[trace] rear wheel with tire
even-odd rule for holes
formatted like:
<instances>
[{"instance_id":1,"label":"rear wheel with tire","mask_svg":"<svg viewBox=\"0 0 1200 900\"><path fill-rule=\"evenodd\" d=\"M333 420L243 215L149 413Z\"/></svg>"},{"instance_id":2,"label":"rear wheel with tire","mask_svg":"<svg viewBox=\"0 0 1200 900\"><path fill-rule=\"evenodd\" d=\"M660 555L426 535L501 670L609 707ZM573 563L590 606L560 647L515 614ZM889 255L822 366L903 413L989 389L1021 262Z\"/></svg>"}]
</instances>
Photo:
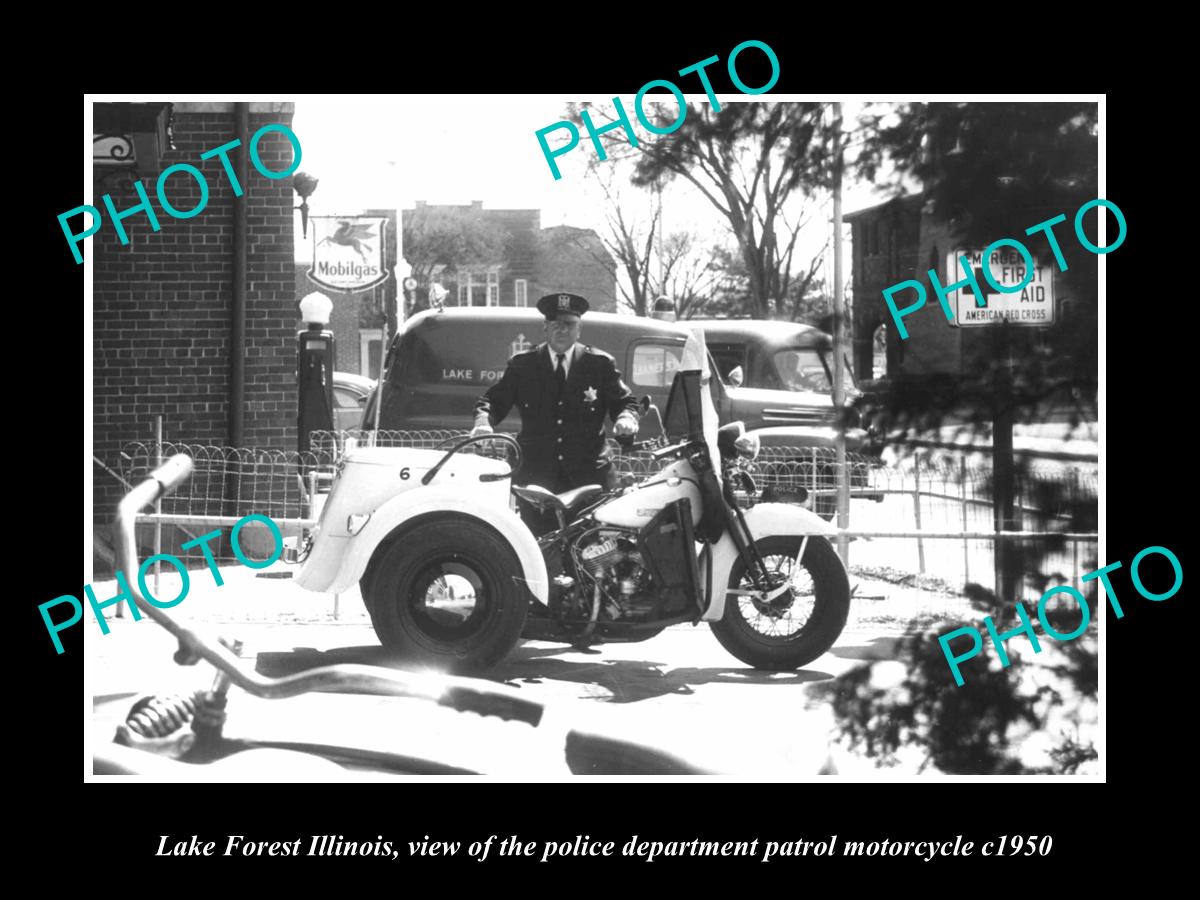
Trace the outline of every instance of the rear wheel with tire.
<instances>
[{"instance_id":1,"label":"rear wheel with tire","mask_svg":"<svg viewBox=\"0 0 1200 900\"><path fill-rule=\"evenodd\" d=\"M767 585L756 585L744 562L739 557L730 573L729 588L744 591L785 588L778 596L770 600L728 593L722 620L708 623L718 640L733 656L756 668L771 670L790 670L806 665L829 650L843 630L849 613L849 583L845 570L832 545L824 537L809 536L800 568L794 569L804 536L771 536L755 542L769 575Z\"/></svg>"},{"instance_id":2,"label":"rear wheel with tire","mask_svg":"<svg viewBox=\"0 0 1200 900\"><path fill-rule=\"evenodd\" d=\"M365 602L381 644L402 654L407 661L454 673L479 672L501 661L518 642L528 613L529 593L524 586L522 566L508 543L488 526L464 517L423 522L380 548L370 567L370 577L362 582Z\"/></svg>"}]
</instances>

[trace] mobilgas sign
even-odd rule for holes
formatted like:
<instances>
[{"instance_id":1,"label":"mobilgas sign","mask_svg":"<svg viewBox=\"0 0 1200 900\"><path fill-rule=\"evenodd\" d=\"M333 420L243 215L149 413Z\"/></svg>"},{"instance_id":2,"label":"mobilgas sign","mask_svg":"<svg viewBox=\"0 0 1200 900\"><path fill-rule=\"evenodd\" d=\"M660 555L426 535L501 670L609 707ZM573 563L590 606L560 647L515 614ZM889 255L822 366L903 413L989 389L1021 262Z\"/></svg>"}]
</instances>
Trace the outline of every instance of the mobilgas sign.
<instances>
[{"instance_id":1,"label":"mobilgas sign","mask_svg":"<svg viewBox=\"0 0 1200 900\"><path fill-rule=\"evenodd\" d=\"M388 277L384 256L386 217L333 216L327 217L313 217L313 264L307 274L309 279L319 286L339 292L363 292L385 282Z\"/></svg>"}]
</instances>

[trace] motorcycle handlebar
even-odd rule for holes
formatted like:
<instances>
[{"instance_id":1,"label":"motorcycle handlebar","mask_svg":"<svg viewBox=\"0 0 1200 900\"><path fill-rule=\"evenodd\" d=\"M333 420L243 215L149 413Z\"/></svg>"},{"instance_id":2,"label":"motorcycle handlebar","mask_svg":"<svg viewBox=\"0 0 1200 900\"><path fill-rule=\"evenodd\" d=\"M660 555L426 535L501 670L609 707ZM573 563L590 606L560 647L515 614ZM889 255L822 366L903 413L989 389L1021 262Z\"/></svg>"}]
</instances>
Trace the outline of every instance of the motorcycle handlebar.
<instances>
[{"instance_id":1,"label":"motorcycle handlebar","mask_svg":"<svg viewBox=\"0 0 1200 900\"><path fill-rule=\"evenodd\" d=\"M672 445L663 448L652 452L652 457L657 460L670 456L684 448L690 441L685 441Z\"/></svg>"},{"instance_id":2,"label":"motorcycle handlebar","mask_svg":"<svg viewBox=\"0 0 1200 900\"><path fill-rule=\"evenodd\" d=\"M157 481L161 487L161 496L167 496L179 487L192 473L194 467L192 459L186 454L178 454L171 457L151 473L150 477Z\"/></svg>"},{"instance_id":3,"label":"motorcycle handlebar","mask_svg":"<svg viewBox=\"0 0 1200 900\"><path fill-rule=\"evenodd\" d=\"M251 694L263 698L284 698L324 689L337 689L430 699L451 707L536 725L544 712L542 704L518 695L513 689L450 676L433 680L372 666L349 664L328 666L278 678L267 677L243 669L237 656L218 640L207 640L199 634L175 621L164 609L146 602L138 588L136 579L129 578L128 591L141 613L159 624L179 641L176 662L190 664L202 659L229 676L231 682ZM177 488L192 473L192 459L185 454L176 454L130 491L119 503L115 525L116 551L123 572L137 572L139 568L135 538L136 515L143 509Z\"/></svg>"}]
</instances>

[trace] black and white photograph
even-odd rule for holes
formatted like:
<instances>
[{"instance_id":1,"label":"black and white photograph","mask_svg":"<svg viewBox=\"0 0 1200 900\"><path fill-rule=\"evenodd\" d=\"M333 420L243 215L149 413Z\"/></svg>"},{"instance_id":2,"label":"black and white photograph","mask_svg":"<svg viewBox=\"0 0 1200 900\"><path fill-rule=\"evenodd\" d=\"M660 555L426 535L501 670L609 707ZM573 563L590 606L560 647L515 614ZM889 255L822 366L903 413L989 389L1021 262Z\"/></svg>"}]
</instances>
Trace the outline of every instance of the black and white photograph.
<instances>
[{"instance_id":1,"label":"black and white photograph","mask_svg":"<svg viewBox=\"0 0 1200 900\"><path fill-rule=\"evenodd\" d=\"M85 420L87 551L83 586L73 595L36 597L47 653L84 660L86 781L205 782L715 780L770 782L1105 781L1101 633L1137 604L1180 602L1181 559L1148 530L1139 555L1106 559L1102 533L1105 285L1137 223L1104 188L1104 95L802 95L775 91L781 59L767 41L750 41L647 70L642 91L514 94L87 95L87 182L77 208L61 210L61 253L86 282Z\"/></svg>"}]
</instances>

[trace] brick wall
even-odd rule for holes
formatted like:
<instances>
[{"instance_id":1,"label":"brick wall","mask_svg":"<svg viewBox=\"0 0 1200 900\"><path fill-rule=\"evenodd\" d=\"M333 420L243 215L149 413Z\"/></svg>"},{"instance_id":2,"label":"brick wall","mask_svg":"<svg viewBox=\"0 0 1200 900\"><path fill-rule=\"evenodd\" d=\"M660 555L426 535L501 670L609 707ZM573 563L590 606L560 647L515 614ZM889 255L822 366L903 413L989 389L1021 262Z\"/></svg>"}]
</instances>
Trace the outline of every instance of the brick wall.
<instances>
[{"instance_id":1,"label":"brick wall","mask_svg":"<svg viewBox=\"0 0 1200 900\"><path fill-rule=\"evenodd\" d=\"M362 322L365 307L379 304L373 292L367 292L368 302L364 303L362 299L364 295L333 291L313 283L307 276L312 262L295 263L294 275L295 295L297 302L308 294L318 292L328 297L333 304L329 328L334 332L336 345L336 370L360 374L360 327L381 327L383 316L376 314L369 323ZM300 328L299 319L295 327Z\"/></svg>"},{"instance_id":2,"label":"brick wall","mask_svg":"<svg viewBox=\"0 0 1200 900\"><path fill-rule=\"evenodd\" d=\"M130 243L122 247L108 218L85 247L95 258L93 305L94 363L94 453L111 466L122 444L132 440L153 441L155 414L163 415L165 439L193 443L229 443L233 238L233 189L218 157L201 162L200 154L234 139L233 103L180 104L174 104L174 150L167 149L158 163L141 161L138 172L162 228L155 232L141 211L123 221ZM245 189L248 231L246 322L244 444L289 450L296 447L295 331L297 319L293 252L293 195L290 178L268 179L250 164ZM183 161L202 170L209 188L208 206L191 219L175 219L161 208L154 189L160 170ZM287 136L272 131L257 145L263 165L273 171L287 170L293 159ZM199 202L200 188L190 176L177 172L166 182L166 197L177 210L189 210ZM119 212L139 202L128 180L100 179L98 171L93 205L103 209L101 195L108 192ZM271 123L292 124L292 104L250 104L249 132ZM107 518L121 489L109 478L96 478L97 517Z\"/></svg>"}]
</instances>

